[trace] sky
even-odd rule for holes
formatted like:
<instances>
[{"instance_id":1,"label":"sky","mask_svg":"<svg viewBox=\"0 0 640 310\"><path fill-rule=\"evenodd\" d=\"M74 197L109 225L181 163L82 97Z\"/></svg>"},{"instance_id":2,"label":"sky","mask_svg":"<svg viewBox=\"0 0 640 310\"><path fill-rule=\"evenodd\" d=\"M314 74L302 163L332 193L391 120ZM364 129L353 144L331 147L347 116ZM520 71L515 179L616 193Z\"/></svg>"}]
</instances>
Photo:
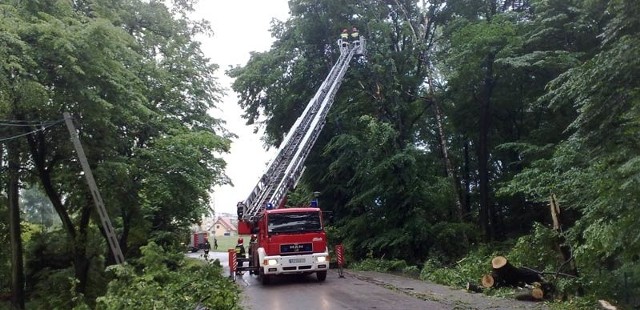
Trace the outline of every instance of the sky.
<instances>
[{"instance_id":1,"label":"sky","mask_svg":"<svg viewBox=\"0 0 640 310\"><path fill-rule=\"evenodd\" d=\"M227 122L225 127L230 131L236 134L239 138L233 140L230 153L223 156L227 164L226 172L235 186L227 186L215 187L212 200L217 216L221 213L230 213L235 214L237 202L245 200L256 185L260 177L264 174L267 164L275 155L276 149L272 147L269 151L262 147L263 143L260 141L261 133L253 134L254 127L245 125L246 121L241 118L242 111L238 104L237 94L232 91L230 87L232 80L224 75L224 71L230 66L245 65L249 59L251 51L263 52L269 49L273 41L269 31L271 19L275 18L283 21L287 19L289 12L287 0L200 0L195 17L204 18L210 21L214 32L214 37L201 38L203 52L210 58L211 62L219 65L218 78L219 83L228 90L222 102L218 104L222 111L213 112L214 116L221 118Z\"/></svg>"}]
</instances>

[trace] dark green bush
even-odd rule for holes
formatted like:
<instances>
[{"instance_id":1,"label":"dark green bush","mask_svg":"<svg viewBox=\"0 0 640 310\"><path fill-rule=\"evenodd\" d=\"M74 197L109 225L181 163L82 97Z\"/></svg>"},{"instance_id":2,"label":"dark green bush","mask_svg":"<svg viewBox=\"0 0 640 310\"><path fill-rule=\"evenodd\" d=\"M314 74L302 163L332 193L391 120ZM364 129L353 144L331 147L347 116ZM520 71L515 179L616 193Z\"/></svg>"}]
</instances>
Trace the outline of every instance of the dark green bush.
<instances>
[{"instance_id":1,"label":"dark green bush","mask_svg":"<svg viewBox=\"0 0 640 310\"><path fill-rule=\"evenodd\" d=\"M383 272L399 272L404 270L408 267L407 263L403 260L387 260L383 258L368 258L364 260L353 264L352 263L351 267L356 270L372 271Z\"/></svg>"},{"instance_id":2,"label":"dark green bush","mask_svg":"<svg viewBox=\"0 0 640 310\"><path fill-rule=\"evenodd\" d=\"M222 274L220 263L204 263L200 264L186 263L182 255L170 255L161 247L153 243L141 248L143 256L137 263L138 269L130 265L120 265L111 267L110 271L114 273L115 279L109 283L107 295L97 298L97 309L192 309L200 302L211 309L240 309L239 300L239 291L236 285Z\"/></svg>"}]
</instances>

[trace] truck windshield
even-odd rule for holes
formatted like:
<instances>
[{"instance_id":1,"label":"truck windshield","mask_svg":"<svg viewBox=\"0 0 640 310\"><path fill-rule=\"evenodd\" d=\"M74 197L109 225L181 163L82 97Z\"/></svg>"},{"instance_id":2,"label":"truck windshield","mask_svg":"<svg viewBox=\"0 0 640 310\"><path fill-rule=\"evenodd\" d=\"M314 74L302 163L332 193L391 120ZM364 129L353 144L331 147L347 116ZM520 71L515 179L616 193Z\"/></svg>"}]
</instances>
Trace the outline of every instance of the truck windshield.
<instances>
[{"instance_id":1,"label":"truck windshield","mask_svg":"<svg viewBox=\"0 0 640 310\"><path fill-rule=\"evenodd\" d=\"M294 232L298 232L317 231L322 230L322 226L319 212L300 212L296 213L280 213L270 214L268 217L268 232L271 233Z\"/></svg>"}]
</instances>

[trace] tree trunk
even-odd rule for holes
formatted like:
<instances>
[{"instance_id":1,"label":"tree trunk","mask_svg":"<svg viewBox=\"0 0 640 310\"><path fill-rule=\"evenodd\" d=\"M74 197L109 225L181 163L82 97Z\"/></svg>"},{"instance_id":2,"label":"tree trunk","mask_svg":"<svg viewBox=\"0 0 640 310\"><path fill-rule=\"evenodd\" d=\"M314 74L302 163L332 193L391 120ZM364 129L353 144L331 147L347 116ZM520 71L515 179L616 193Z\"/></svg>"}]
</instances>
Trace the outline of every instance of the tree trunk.
<instances>
[{"instance_id":1,"label":"tree trunk","mask_svg":"<svg viewBox=\"0 0 640 310\"><path fill-rule=\"evenodd\" d=\"M19 193L19 183L20 163L19 144L13 139L7 148L8 158L9 175L7 192L8 194L10 237L11 249L11 280L12 288L11 305L12 309L25 309L24 274L23 255L20 224Z\"/></svg>"},{"instance_id":2,"label":"tree trunk","mask_svg":"<svg viewBox=\"0 0 640 310\"><path fill-rule=\"evenodd\" d=\"M565 237L562 229L561 214L559 206L555 194L550 195L550 209L552 217L553 227L557 234L556 246L558 251L561 253L563 261L558 271L562 271L563 266L567 266L567 271L566 273L574 276L579 277L578 269L573 258L572 250ZM580 296L584 294L584 288L580 285L577 289L576 293Z\"/></svg>"},{"instance_id":3,"label":"tree trunk","mask_svg":"<svg viewBox=\"0 0 640 310\"><path fill-rule=\"evenodd\" d=\"M461 194L462 192L459 179L453 167L453 164L450 157L448 153L448 147L444 130L442 112L439 106L438 102L434 102L435 113L436 121L440 138L439 142L442 153L444 163L446 168L447 176L450 180L452 184L455 194L454 198L456 206L456 212L458 219L461 223L464 222L464 212L462 207L461 198ZM464 240L466 244L467 240L465 235ZM431 85L431 82L428 83Z\"/></svg>"},{"instance_id":4,"label":"tree trunk","mask_svg":"<svg viewBox=\"0 0 640 310\"><path fill-rule=\"evenodd\" d=\"M35 167L44 190L51 203L62 221L63 227L67 234L70 240L74 242L73 250L75 278L80 282L76 287L76 292L83 293L86 291L89 264L89 260L86 256L86 245L87 233L86 229L90 218L91 207L84 207L81 214L80 223L77 231L66 206L62 202L61 195L54 186L51 177L51 170L48 168L54 164L46 162L46 142L41 132L36 134L27 136L28 143Z\"/></svg>"},{"instance_id":5,"label":"tree trunk","mask_svg":"<svg viewBox=\"0 0 640 310\"><path fill-rule=\"evenodd\" d=\"M517 268L510 264L506 258L502 256L497 256L492 259L493 277L498 286L524 286L525 284L542 283L543 280L539 273L527 268Z\"/></svg>"},{"instance_id":6,"label":"tree trunk","mask_svg":"<svg viewBox=\"0 0 640 310\"><path fill-rule=\"evenodd\" d=\"M464 215L467 219L471 213L471 186L470 161L469 146L469 142L467 139L464 143L463 151L464 153L464 185L465 185L463 205Z\"/></svg>"},{"instance_id":7,"label":"tree trunk","mask_svg":"<svg viewBox=\"0 0 640 310\"><path fill-rule=\"evenodd\" d=\"M486 242L494 239L494 229L493 231L494 214L493 207L490 200L489 167L489 135L491 123L491 97L494 85L493 72L493 64L496 56L492 54L488 54L483 65L485 70L485 77L481 93L478 99L479 107L479 118L478 159L479 184L480 196L480 214L479 221L485 235Z\"/></svg>"},{"instance_id":8,"label":"tree trunk","mask_svg":"<svg viewBox=\"0 0 640 310\"><path fill-rule=\"evenodd\" d=\"M88 275L90 264L90 260L87 256L88 228L89 223L93 208L93 203L92 196L87 192L87 203L82 208L76 241L74 245L74 258L75 278L79 281L75 291L82 294L86 293L88 279Z\"/></svg>"}]
</instances>

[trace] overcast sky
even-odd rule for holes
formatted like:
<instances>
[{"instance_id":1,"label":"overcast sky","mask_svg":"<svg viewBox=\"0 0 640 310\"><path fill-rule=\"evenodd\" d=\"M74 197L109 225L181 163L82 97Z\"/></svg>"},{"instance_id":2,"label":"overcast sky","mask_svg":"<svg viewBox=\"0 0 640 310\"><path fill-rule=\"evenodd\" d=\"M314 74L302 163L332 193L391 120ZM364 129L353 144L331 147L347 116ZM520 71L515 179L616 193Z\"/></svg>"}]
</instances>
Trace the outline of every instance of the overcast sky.
<instances>
[{"instance_id":1,"label":"overcast sky","mask_svg":"<svg viewBox=\"0 0 640 310\"><path fill-rule=\"evenodd\" d=\"M250 51L265 51L269 49L273 40L268 30L272 19L286 20L289 13L287 0L200 0L196 16L210 20L214 33L214 37L202 39L204 52L212 61L220 66L218 74L220 83L229 91L220 106L222 113L222 118L219 111L213 114L227 122L226 128L238 135L239 139L234 139L231 148L231 153L224 156L227 163L226 173L231 179L235 186L216 187L213 199L216 213L226 212L236 214L236 203L246 199L266 169L266 165L276 153L273 147L268 153L262 146L259 134L253 134L253 127L244 125L245 121L240 116L242 112L237 103L237 95L230 90L231 79L223 75L224 71L231 65L245 65L248 60Z\"/></svg>"}]
</instances>

